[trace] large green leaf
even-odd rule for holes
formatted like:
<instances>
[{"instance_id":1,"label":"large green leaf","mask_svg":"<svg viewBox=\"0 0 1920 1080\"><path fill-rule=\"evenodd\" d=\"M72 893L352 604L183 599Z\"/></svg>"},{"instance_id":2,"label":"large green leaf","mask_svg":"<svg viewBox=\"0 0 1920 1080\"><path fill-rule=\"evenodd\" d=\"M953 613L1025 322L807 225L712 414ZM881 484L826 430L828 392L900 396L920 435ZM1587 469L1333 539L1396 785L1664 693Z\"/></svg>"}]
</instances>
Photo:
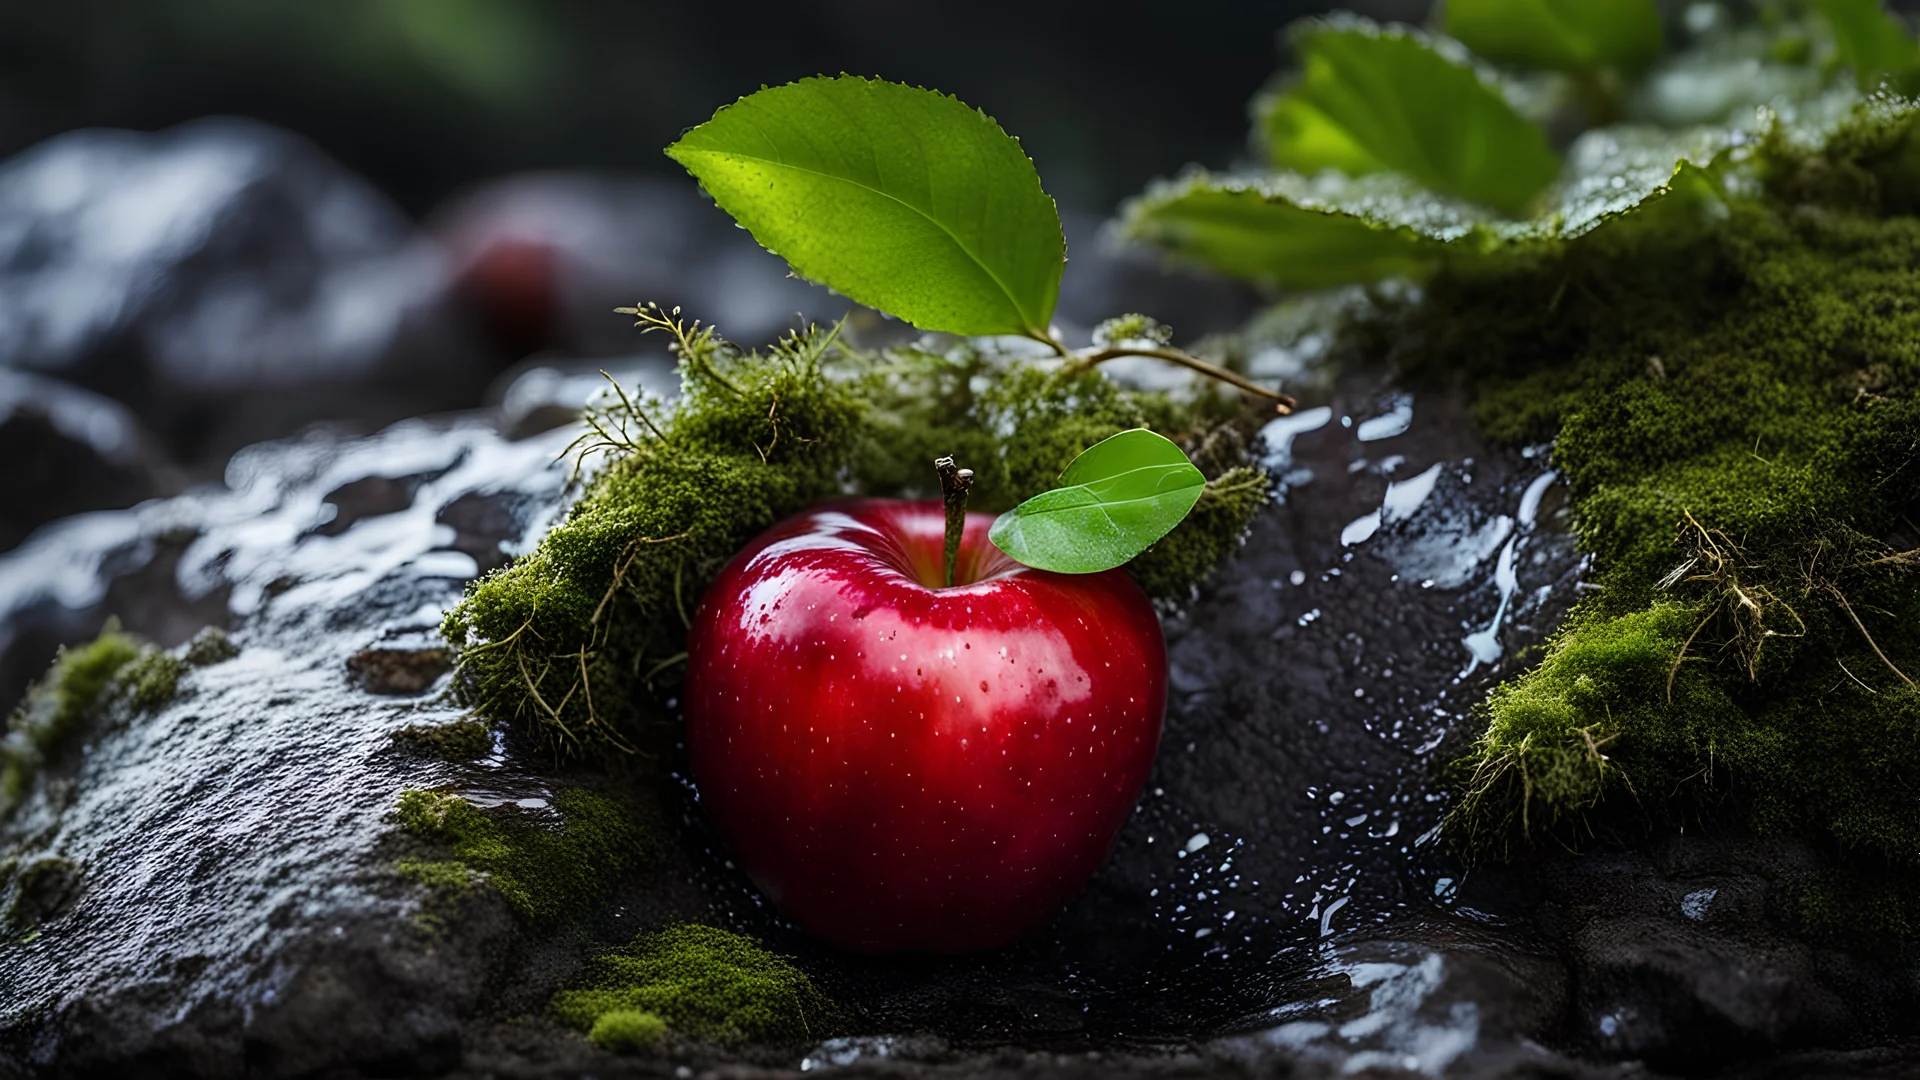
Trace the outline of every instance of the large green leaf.
<instances>
[{"instance_id":1,"label":"large green leaf","mask_svg":"<svg viewBox=\"0 0 1920 1080\"><path fill-rule=\"evenodd\" d=\"M1581 237L1614 220L1641 213L1672 198L1676 189L1695 194L1714 187L1706 177L1747 137L1725 129L1706 128L1680 133L1617 127L1587 133L1570 148L1565 172L1549 191L1540 214L1526 221L1503 220L1473 205L1434 196L1401 177L1377 175L1351 179L1327 175L1311 178L1285 173L1247 177L1198 174L1157 186L1122 209L1121 234L1160 247L1175 259L1269 286L1308 288L1365 282L1393 276L1420 277L1445 261L1457 262Z\"/></svg>"},{"instance_id":2,"label":"large green leaf","mask_svg":"<svg viewBox=\"0 0 1920 1080\"><path fill-rule=\"evenodd\" d=\"M1291 37L1301 60L1301 72L1291 87L1261 103L1261 127L1274 165L1307 173L1333 168L1355 176L1385 170L1400 172L1435 191L1484 204L1510 214L1521 213L1554 178L1560 165L1543 132L1519 114L1469 62L1455 43L1434 41L1407 29L1383 28L1362 19L1339 17L1297 23Z\"/></svg>"},{"instance_id":3,"label":"large green leaf","mask_svg":"<svg viewBox=\"0 0 1920 1080\"><path fill-rule=\"evenodd\" d=\"M1205 487L1205 478L1175 443L1148 430L1136 429L1119 433L1087 449L1074 460L1060 478L1061 486L1033 497L995 520L989 538L1006 554L1030 567L1066 573L1094 573L1123 565L1172 530L1191 511Z\"/></svg>"},{"instance_id":4,"label":"large green leaf","mask_svg":"<svg viewBox=\"0 0 1920 1080\"><path fill-rule=\"evenodd\" d=\"M1498 62L1584 74L1606 67L1629 73L1639 71L1659 55L1663 46L1660 16L1651 0L1446 0L1445 31L1479 55Z\"/></svg>"},{"instance_id":5,"label":"large green leaf","mask_svg":"<svg viewBox=\"0 0 1920 1080\"><path fill-rule=\"evenodd\" d=\"M1884 10L1880 0L1818 0L1818 7L1831 28L1840 62L1854 73L1857 85L1863 91L1874 90L1883 80L1891 79L1899 89L1910 92L1915 88L1916 74L1920 72L1920 47L1905 25Z\"/></svg>"},{"instance_id":6,"label":"large green leaf","mask_svg":"<svg viewBox=\"0 0 1920 1080\"><path fill-rule=\"evenodd\" d=\"M1469 206L1434 197L1403 177L1385 173L1353 179L1328 174L1312 179L1289 173L1249 177L1196 173L1176 182L1159 184L1123 208L1121 234L1159 247L1180 261L1199 264L1226 275L1277 288L1315 288L1398 276L1419 277L1439 257L1446 244L1480 229L1487 214Z\"/></svg>"},{"instance_id":7,"label":"large green leaf","mask_svg":"<svg viewBox=\"0 0 1920 1080\"><path fill-rule=\"evenodd\" d=\"M1064 261L1064 240L1056 210L1023 149L988 116L946 95L895 83L843 76L814 78L759 91L722 110L667 149L763 246L784 257L798 274L925 329L973 335L1012 334L1045 337L1055 305Z\"/></svg>"}]
</instances>

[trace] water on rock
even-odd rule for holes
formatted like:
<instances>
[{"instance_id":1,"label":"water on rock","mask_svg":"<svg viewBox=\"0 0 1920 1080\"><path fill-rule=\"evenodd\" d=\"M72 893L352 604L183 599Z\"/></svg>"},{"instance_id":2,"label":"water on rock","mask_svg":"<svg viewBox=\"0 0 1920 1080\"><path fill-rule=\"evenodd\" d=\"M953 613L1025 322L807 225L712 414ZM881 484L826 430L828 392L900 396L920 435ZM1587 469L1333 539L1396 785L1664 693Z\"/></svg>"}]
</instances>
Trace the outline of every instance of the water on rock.
<instances>
[{"instance_id":1,"label":"water on rock","mask_svg":"<svg viewBox=\"0 0 1920 1080\"><path fill-rule=\"evenodd\" d=\"M1281 495L1219 577L1166 616L1173 691L1160 762L1112 860L1068 912L1030 940L989 957L878 961L835 954L779 921L733 867L683 778L656 792L672 838L577 926L530 928L491 890L475 890L450 913L393 868L411 850L390 816L403 789L435 787L544 827L566 787L613 789L649 774L568 767L502 733L480 757L455 763L417 753L396 731L457 720L434 627L465 581L529 546L566 506L568 427L508 440L489 415L403 422L364 439L317 433L247 448L230 462L224 486L54 523L0 560L0 648L17 653L117 613L130 629L177 650L205 623L228 626L237 654L193 655L174 700L149 711L116 705L35 776L25 803L0 828L0 851L31 872L0 944L0 1074L172 1073L198 1076L441 1073L533 1077L726 1065L742 1074L834 1070L855 1074L1189 1075L1226 1070L1322 1075L1604 1075L1567 1054L1695 1067L1684 1046L1703 1028L1750 1054L1863 1045L1889 1026L1861 1003L1904 1001L1885 975L1766 929L1766 852L1737 860L1716 849L1568 860L1537 872L1463 875L1435 836L1443 805L1434 767L1457 749L1474 701L1557 622L1581 586L1555 475L1544 455L1498 453L1479 441L1460 401L1347 376L1263 433ZM674 919L753 932L798 962L851 1015L853 1032L807 1047L693 1051L691 1061L616 1060L543 1018L546 1001L598 951ZM1772 974L1760 991L1729 990L1730 963Z\"/></svg>"}]
</instances>

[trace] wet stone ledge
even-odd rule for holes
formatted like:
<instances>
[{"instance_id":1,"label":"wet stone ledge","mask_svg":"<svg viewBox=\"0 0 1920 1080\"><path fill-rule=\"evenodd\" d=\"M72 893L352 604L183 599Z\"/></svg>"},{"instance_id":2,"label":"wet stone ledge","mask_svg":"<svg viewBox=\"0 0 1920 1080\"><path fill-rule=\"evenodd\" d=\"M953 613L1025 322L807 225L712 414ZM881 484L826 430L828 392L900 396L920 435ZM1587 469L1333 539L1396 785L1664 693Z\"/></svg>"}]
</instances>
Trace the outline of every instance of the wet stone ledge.
<instances>
[{"instance_id":1,"label":"wet stone ledge","mask_svg":"<svg viewBox=\"0 0 1920 1080\"><path fill-rule=\"evenodd\" d=\"M1880 1067L1914 981L1788 940L1768 922L1770 877L1791 852L1739 850L1706 837L1667 851L1567 859L1509 873L1462 872L1436 835L1444 804L1435 769L1462 745L1473 704L1555 626L1580 590L1581 569L1546 455L1499 453L1478 440L1461 403L1353 376L1326 387L1264 433L1266 461L1283 489L1238 556L1187 603L1165 611L1173 690L1160 761L1110 863L1054 925L1001 954L934 961L866 961L825 950L770 914L708 830L678 761L602 770L561 764L506 731L434 742L471 718L447 699L434 626L468 579L529 546L566 506L565 429L509 441L484 417L406 422L360 440L318 434L247 448L229 464L226 487L59 522L0 560L6 649L38 647L32 628L77 639L110 611L184 661L171 699L141 708L111 695L62 750L47 757L0 832L10 918L0 950L0 1075L622 1075L1069 1076L1144 1075L1614 1076L1699 1068L1696 1043L1752 1058ZM788 1047L671 1043L664 1057L615 1058L551 1019L547 1002L600 952L675 921L747 933L795 961L842 1013L841 1030ZM530 917L502 887L446 888L443 855L401 829L395 813L405 791L455 794L502 826L559 836L574 792L596 793L629 815L636 854L580 908ZM226 646L189 638L208 623L227 626Z\"/></svg>"}]
</instances>

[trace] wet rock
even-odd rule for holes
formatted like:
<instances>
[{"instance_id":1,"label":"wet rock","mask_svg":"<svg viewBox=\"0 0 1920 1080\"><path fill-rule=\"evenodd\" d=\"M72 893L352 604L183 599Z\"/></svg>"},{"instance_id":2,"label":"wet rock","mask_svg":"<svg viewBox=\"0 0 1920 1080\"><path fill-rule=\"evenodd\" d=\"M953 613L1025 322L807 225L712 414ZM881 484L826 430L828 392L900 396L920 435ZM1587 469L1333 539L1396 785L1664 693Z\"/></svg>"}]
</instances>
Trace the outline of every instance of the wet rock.
<instances>
[{"instance_id":1,"label":"wet rock","mask_svg":"<svg viewBox=\"0 0 1920 1080\"><path fill-rule=\"evenodd\" d=\"M1686 1045L1797 1053L1810 1070L1845 1061L1914 1013L1893 969L1881 971L1773 928L1770 884L1790 877L1791 851L1677 847L1546 864L1535 874L1459 873L1434 838L1443 802L1433 777L1477 696L1547 632L1573 597L1580 570L1545 458L1494 453L1473 437L1459 402L1349 378L1262 436L1283 492L1236 559L1166 620L1174 688L1160 762L1111 862L1054 925L1000 954L931 960L858 958L832 952L776 918L709 829L677 759L603 770L564 765L429 692L445 666L433 629L469 578L528 546L566 506L568 427L511 440L480 416L403 423L364 439L320 431L243 450L227 467L227 486L53 523L0 562L0 627L97 624L110 610L176 649L179 693L144 711L118 697L33 775L20 810L0 825L0 860L12 859L8 897L36 929L0 942L0 1073L64 1076L170 1071L198 1076L437 1073L518 1077L658 1075L682 1066L746 1076L826 1069L852 1076L1139 1075L1619 1076L1702 1066ZM802 1046L724 1049L675 1043L667 1059L614 1059L547 1018L547 1002L601 951L682 919L750 933L792 957L848 1017L845 1029ZM536 922L394 817L405 790L457 798L531 836L565 829L566 793L578 787L627 800L647 851L559 924ZM1598 1029L1630 1011L1659 1023Z\"/></svg>"},{"instance_id":2,"label":"wet rock","mask_svg":"<svg viewBox=\"0 0 1920 1080\"><path fill-rule=\"evenodd\" d=\"M373 427L409 415L473 404L501 363L450 296L445 260L385 198L298 136L254 122L218 118L154 133L87 129L58 136L0 164L0 354L9 368L52 375L125 404L181 461L216 465L236 448L324 418Z\"/></svg>"},{"instance_id":3,"label":"wet rock","mask_svg":"<svg viewBox=\"0 0 1920 1080\"><path fill-rule=\"evenodd\" d=\"M393 869L412 854L389 816L405 788L448 790L489 811L549 823L562 788L612 779L569 771L512 740L461 754L419 753L423 741L470 719L427 691L446 665L431 631L469 577L528 544L565 505L567 428L512 441L481 419L404 423L362 440L320 432L244 450L228 465L227 486L52 525L0 564L8 626L53 607L93 620L126 609L131 631L215 606L239 655L181 671L179 696L151 712L108 715L44 770L0 839L19 860L68 859L86 867L86 889L32 941L0 947L0 1054L20 1066L71 1071L159 1059L218 1076L250 1061L267 1074L338 1068L431 1071L458 1059L509 1075L552 1075L562 1062L607 1063L569 1031L549 1030L519 1050L500 1023L532 1013L595 951L677 918L748 930L790 955L880 1043L842 1043L816 1051L907 1068L1105 1069L1190 1073L1228 1060L1194 1040L1218 1028L1244 1026L1299 998L1326 946L1433 904L1433 872L1416 840L1433 822L1426 761L1471 685L1456 682L1475 662L1465 636L1504 609L1493 548L1477 540L1452 588L1397 579L1396 562L1481 534L1547 472L1526 460L1483 461L1445 402L1416 407L1402 435L1364 441L1332 417L1403 407L1364 388L1338 391L1320 429L1269 432L1269 452L1285 456L1288 506L1263 516L1245 553L1169 624L1177 688L1161 767L1112 864L1054 928L1000 955L918 964L835 955L773 918L703 823L694 793L667 780L660 794L678 829L677 854L629 874L582 930L557 937L517 921L491 889L469 889L452 908ZM1549 552L1501 617L1511 619L1558 579L1550 529L1510 525L1515 550ZM1423 500L1399 496L1374 537L1342 544L1346 525L1385 506L1394 478L1439 466ZM1534 1022L1489 1015L1484 1030L1504 1033ZM1354 686L1395 686L1393 697L1350 695ZM1168 1050L1126 1051L1140 1037ZM1316 485L1310 469L1347 480Z\"/></svg>"},{"instance_id":4,"label":"wet rock","mask_svg":"<svg viewBox=\"0 0 1920 1080\"><path fill-rule=\"evenodd\" d=\"M339 1069L385 1075L438 1071L456 1063L463 1023L484 1009L496 964L517 939L515 918L496 892L474 890L433 920L419 919L430 901L392 870L405 845L387 818L401 789L448 783L448 763L394 751L394 731L462 719L453 709L349 687L342 675L359 642L427 634L473 568L472 558L444 547L454 531L434 521L441 505L487 488L553 505L564 480L555 444L503 444L483 421L461 424L407 424L360 442L321 433L248 451L228 470L233 486L54 525L10 557L7 599L26 612L52 601L98 611L120 581L141 580L153 604L187 612L209 595L240 624L225 647L210 633L179 651L204 662L181 671L179 695L149 712L117 707L98 717L34 775L22 806L0 826L0 850L17 865L10 910L35 920L37 934L0 943L0 1073L86 1075L161 1072L195 1076L302 1075ZM355 479L424 476L404 510L364 517L334 536L314 528L330 518L327 496ZM77 892L67 875L35 867L84 867ZM521 543L532 518L492 542Z\"/></svg>"},{"instance_id":5,"label":"wet rock","mask_svg":"<svg viewBox=\"0 0 1920 1080\"><path fill-rule=\"evenodd\" d=\"M1271 1009L1264 1027L1214 1042L1213 1051L1253 1066L1280 1050L1294 1059L1294 1068L1309 1075L1338 1075L1369 1070L1385 1075L1426 1076L1578 1075L1596 1073L1538 1045L1538 1037L1558 1027L1569 998L1568 972L1551 953L1523 948L1495 930L1460 917L1434 916L1323 949L1317 962L1293 980L1295 998Z\"/></svg>"},{"instance_id":6,"label":"wet rock","mask_svg":"<svg viewBox=\"0 0 1920 1080\"><path fill-rule=\"evenodd\" d=\"M6 924L13 933L33 933L42 924L59 918L71 910L81 894L83 879L81 866L69 859L50 856L29 862L10 875L11 899L6 908Z\"/></svg>"},{"instance_id":7,"label":"wet rock","mask_svg":"<svg viewBox=\"0 0 1920 1080\"><path fill-rule=\"evenodd\" d=\"M1463 888L1461 903L1506 914L1548 940L1565 959L1575 986L1563 1041L1598 1057L1645 1061L1656 1068L1691 1073L1817 1047L1849 1048L1920 1034L1912 1018L1920 993L1920 972L1909 957L1863 955L1824 943L1794 918L1795 896L1826 864L1815 850L1791 840L1676 834L1630 850L1611 848L1478 875Z\"/></svg>"},{"instance_id":8,"label":"wet rock","mask_svg":"<svg viewBox=\"0 0 1920 1080\"><path fill-rule=\"evenodd\" d=\"M453 667L451 653L441 646L409 649L383 648L368 648L355 653L346 660L346 668L356 684L370 693L396 695L417 695L428 689Z\"/></svg>"},{"instance_id":9,"label":"wet rock","mask_svg":"<svg viewBox=\"0 0 1920 1080\"><path fill-rule=\"evenodd\" d=\"M0 551L14 547L40 524L83 511L124 507L177 488L179 482L132 412L118 402L51 378L0 369L0 459L23 465L0 473Z\"/></svg>"}]
</instances>

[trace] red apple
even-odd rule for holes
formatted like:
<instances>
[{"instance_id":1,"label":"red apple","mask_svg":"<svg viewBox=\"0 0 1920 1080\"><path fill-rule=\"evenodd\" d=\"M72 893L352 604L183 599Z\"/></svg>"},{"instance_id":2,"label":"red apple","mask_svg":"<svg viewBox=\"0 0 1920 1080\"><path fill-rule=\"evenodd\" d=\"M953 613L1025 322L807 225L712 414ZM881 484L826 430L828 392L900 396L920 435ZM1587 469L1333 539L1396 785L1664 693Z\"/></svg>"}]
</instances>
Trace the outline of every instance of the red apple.
<instances>
[{"instance_id":1,"label":"red apple","mask_svg":"<svg viewBox=\"0 0 1920 1080\"><path fill-rule=\"evenodd\" d=\"M1166 702L1166 652L1157 616L1141 589L1120 570L1071 576L1022 567L988 543L989 514L968 515L952 587L943 587L943 504L868 500L822 506L778 524L737 555L712 583L691 628L686 703L690 760L702 799L751 878L784 914L824 940L869 954L906 950L954 953L1004 946L1060 911L1104 861L1139 794L1157 749Z\"/></svg>"}]
</instances>

